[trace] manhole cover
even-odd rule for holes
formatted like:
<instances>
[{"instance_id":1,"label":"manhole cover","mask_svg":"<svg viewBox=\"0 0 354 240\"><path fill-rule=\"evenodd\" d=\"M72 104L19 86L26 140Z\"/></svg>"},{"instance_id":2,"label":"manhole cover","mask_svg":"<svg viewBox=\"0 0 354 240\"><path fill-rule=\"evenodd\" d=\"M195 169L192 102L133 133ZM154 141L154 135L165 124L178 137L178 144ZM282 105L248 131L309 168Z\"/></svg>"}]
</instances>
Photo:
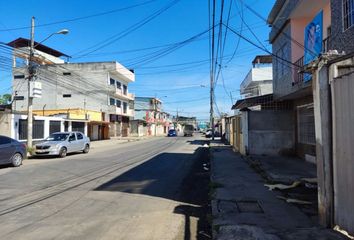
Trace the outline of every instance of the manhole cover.
<instances>
[{"instance_id":1,"label":"manhole cover","mask_svg":"<svg viewBox=\"0 0 354 240\"><path fill-rule=\"evenodd\" d=\"M238 208L238 210L242 213L264 213L264 212L260 205L257 201L237 201L236 204Z\"/></svg>"}]
</instances>

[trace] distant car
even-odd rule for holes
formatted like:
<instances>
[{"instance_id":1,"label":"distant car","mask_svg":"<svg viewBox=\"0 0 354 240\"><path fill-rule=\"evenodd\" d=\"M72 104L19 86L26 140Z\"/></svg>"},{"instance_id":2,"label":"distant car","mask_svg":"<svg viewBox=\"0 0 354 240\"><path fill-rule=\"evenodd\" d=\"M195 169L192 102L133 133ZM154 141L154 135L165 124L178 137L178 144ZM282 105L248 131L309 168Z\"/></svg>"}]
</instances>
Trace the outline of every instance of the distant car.
<instances>
[{"instance_id":1,"label":"distant car","mask_svg":"<svg viewBox=\"0 0 354 240\"><path fill-rule=\"evenodd\" d=\"M0 164L11 164L15 167L17 167L21 165L24 158L26 158L27 153L26 150L26 145L17 141L17 140L4 136L0 136Z\"/></svg>"},{"instance_id":2,"label":"distant car","mask_svg":"<svg viewBox=\"0 0 354 240\"><path fill-rule=\"evenodd\" d=\"M80 132L58 132L50 135L45 141L35 145L35 155L39 156L42 155L57 155L63 158L69 153L81 151L84 153L88 153L90 148L90 139Z\"/></svg>"},{"instance_id":3,"label":"distant car","mask_svg":"<svg viewBox=\"0 0 354 240\"><path fill-rule=\"evenodd\" d=\"M166 136L171 137L177 136L177 131L174 129L170 129L168 132L168 135Z\"/></svg>"}]
</instances>

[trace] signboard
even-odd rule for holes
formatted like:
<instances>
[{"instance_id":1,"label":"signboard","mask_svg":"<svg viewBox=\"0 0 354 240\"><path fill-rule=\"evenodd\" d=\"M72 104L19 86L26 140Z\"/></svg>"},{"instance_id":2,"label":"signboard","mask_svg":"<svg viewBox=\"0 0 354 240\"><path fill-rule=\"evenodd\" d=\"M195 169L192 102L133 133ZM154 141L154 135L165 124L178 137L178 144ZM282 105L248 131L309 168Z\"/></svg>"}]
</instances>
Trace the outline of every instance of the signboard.
<instances>
[{"instance_id":1,"label":"signboard","mask_svg":"<svg viewBox=\"0 0 354 240\"><path fill-rule=\"evenodd\" d=\"M304 63L305 65L316 59L318 57L322 50L323 20L323 13L321 10L314 18L306 27L304 31L304 47L305 45L304 54ZM304 74L304 81L307 81L311 79L311 75L309 74Z\"/></svg>"}]
</instances>

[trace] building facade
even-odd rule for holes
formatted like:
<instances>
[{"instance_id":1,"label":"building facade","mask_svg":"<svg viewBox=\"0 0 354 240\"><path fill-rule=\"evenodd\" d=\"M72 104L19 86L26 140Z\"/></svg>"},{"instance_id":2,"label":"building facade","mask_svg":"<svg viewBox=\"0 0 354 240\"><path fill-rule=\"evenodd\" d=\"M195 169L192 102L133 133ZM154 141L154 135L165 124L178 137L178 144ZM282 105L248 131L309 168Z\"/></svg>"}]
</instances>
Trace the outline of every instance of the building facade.
<instances>
[{"instance_id":1,"label":"building facade","mask_svg":"<svg viewBox=\"0 0 354 240\"><path fill-rule=\"evenodd\" d=\"M311 76L303 73L304 60L305 50L309 50L309 41L305 42L305 35L307 26L321 13L321 27L322 33L316 41L324 46L327 38L331 35L331 4L330 0L324 1L277 0L268 17L268 22L271 27L271 31L269 35L269 39L272 46L272 52L277 57L273 57L273 92L275 100L286 100L291 102L293 106L293 119L295 123L295 142L294 149L296 154L300 157L308 160L313 159L316 154L315 147L316 142L315 135L315 126L312 91L312 83Z\"/></svg>"},{"instance_id":2,"label":"building facade","mask_svg":"<svg viewBox=\"0 0 354 240\"><path fill-rule=\"evenodd\" d=\"M136 97L134 104L135 112L134 121L140 121L145 123L147 128L146 132L148 136L152 136L165 135L169 129L170 125L172 124L171 119L169 114L163 111L162 105L162 101L157 98L151 97Z\"/></svg>"},{"instance_id":3,"label":"building facade","mask_svg":"<svg viewBox=\"0 0 354 240\"><path fill-rule=\"evenodd\" d=\"M110 137L129 136L129 122L134 116L133 101L134 103L134 95L128 92L128 84L135 81L135 77L134 72L127 69L117 62L64 63L60 61L59 54L51 55L54 50L39 44L35 52L35 60L37 64L35 77L35 81L41 83L42 87L42 98L33 98L33 105L34 113L38 115L60 115L75 120L83 120L76 123L78 129L83 126L84 122L88 122L88 129L87 133L92 140L106 139ZM28 73L26 67L14 65L18 61L14 60L13 77L13 93L17 96L23 97L24 101L16 101L13 106L14 111L22 112L27 110L28 89L27 82ZM15 47L14 58L22 58L27 56L20 52L22 48L20 43L28 40L18 39L8 44ZM43 56L47 57L49 54L50 58L43 60Z\"/></svg>"},{"instance_id":4,"label":"building facade","mask_svg":"<svg viewBox=\"0 0 354 240\"><path fill-rule=\"evenodd\" d=\"M240 92L245 98L252 97L269 94L273 92L272 79L272 59L271 55L260 55L255 57L255 58L252 62L252 67L242 82L240 86Z\"/></svg>"}]
</instances>

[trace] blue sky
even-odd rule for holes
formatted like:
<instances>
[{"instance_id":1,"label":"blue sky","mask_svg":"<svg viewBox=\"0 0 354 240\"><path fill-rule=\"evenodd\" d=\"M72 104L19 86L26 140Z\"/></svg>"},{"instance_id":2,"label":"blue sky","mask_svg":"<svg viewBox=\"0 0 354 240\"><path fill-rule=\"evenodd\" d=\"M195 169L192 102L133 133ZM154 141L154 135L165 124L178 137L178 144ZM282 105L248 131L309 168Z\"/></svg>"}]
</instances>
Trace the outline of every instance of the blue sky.
<instances>
[{"instance_id":1,"label":"blue sky","mask_svg":"<svg viewBox=\"0 0 354 240\"><path fill-rule=\"evenodd\" d=\"M132 29L134 24L149 16L154 12L168 5L173 0L133 0L127 1L119 0L93 1L75 0L47 1L43 0L33 1L20 1L0 1L0 42L8 42L18 37L28 38L30 29L6 30L21 27L29 26L32 15L36 17L36 26L35 37L36 41L40 41L50 34L64 28L71 30L68 35L56 35L46 41L45 44L68 55L73 56L70 61L75 62L98 61L117 61L126 66L135 69L136 77L136 82L129 86L129 91L134 93L138 96L158 96L164 103L164 109L174 115L178 109L180 115L195 116L202 120L206 120L209 114L209 42L207 33L193 41L180 47L163 56L152 58L157 51L166 51L171 45L185 40L205 31L209 28L208 15L208 0L181 0L164 12L143 26L119 39L113 38L126 29ZM236 52L231 60L239 38L228 30L223 55L222 70L216 86L215 94L217 106L216 113L231 113L231 104L239 98L239 85L250 69L252 59L258 54L265 53L241 39ZM243 13L245 23L251 28L257 37L267 48L271 49L267 41L269 28L264 21L256 16L245 7L240 0L233 0L230 16L229 26L240 32L242 23L240 16ZM244 2L266 18L275 0L264 1L259 0L244 0ZM114 10L143 3L147 3L142 6L85 19L63 23L44 26L40 25ZM0 94L11 91L11 72L0 67ZM250 32L244 23L241 34L257 43L256 39ZM107 39L110 43L90 53L87 49ZM224 22L226 23L230 0L225 0ZM217 10L216 19L220 20L220 5ZM84 52L88 55L80 57Z\"/></svg>"}]
</instances>

